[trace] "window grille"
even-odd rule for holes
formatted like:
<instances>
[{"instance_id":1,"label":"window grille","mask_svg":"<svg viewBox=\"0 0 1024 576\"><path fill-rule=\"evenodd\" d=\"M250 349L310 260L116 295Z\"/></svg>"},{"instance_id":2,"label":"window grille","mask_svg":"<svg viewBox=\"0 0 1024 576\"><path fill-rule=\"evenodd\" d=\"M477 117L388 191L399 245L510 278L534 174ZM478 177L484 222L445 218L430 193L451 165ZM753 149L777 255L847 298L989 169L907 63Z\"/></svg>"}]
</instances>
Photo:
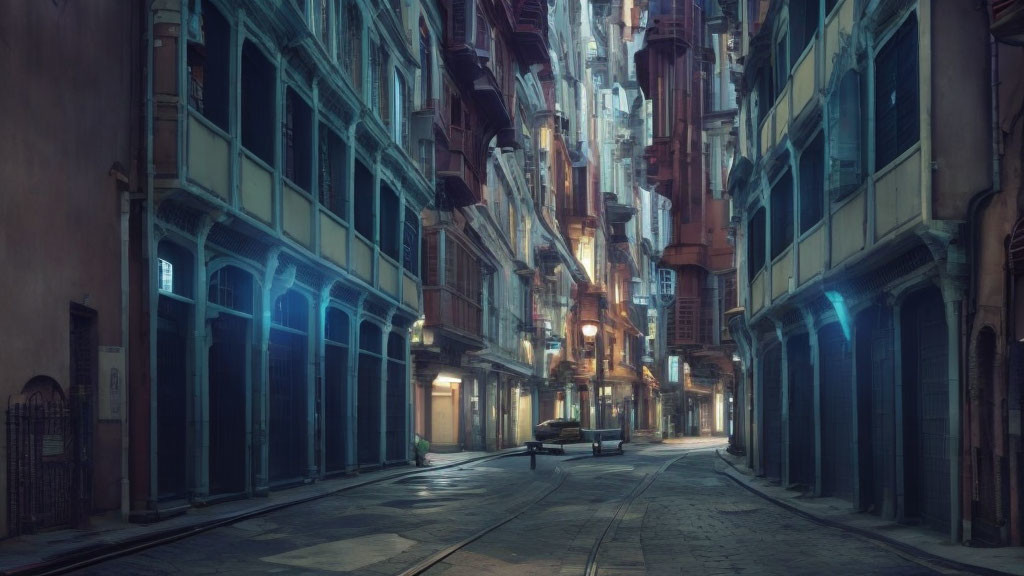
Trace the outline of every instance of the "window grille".
<instances>
[{"instance_id":1,"label":"window grille","mask_svg":"<svg viewBox=\"0 0 1024 576\"><path fill-rule=\"evenodd\" d=\"M875 60L876 169L885 167L919 140L919 99L918 66L919 51L918 46L918 26L916 17L912 14L880 51Z\"/></svg>"}]
</instances>

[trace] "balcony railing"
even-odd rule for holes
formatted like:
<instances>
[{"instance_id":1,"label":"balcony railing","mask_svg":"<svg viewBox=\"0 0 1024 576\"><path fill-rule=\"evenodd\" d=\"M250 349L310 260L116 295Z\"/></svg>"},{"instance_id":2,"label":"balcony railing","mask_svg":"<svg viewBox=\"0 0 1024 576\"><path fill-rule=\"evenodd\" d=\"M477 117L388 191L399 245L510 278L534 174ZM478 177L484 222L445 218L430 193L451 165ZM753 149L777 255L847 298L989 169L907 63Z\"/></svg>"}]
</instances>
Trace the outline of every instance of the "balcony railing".
<instances>
[{"instance_id":1,"label":"balcony railing","mask_svg":"<svg viewBox=\"0 0 1024 576\"><path fill-rule=\"evenodd\" d=\"M474 339L482 339L481 324L481 307L478 303L448 287L438 286L427 287L423 286L424 309L426 318L425 327L447 329Z\"/></svg>"},{"instance_id":2,"label":"balcony railing","mask_svg":"<svg viewBox=\"0 0 1024 576\"><path fill-rule=\"evenodd\" d=\"M526 64L540 63L548 58L548 12L546 0L515 0L515 7L514 11L515 23L514 34L517 48Z\"/></svg>"},{"instance_id":3,"label":"balcony railing","mask_svg":"<svg viewBox=\"0 0 1024 576\"><path fill-rule=\"evenodd\" d=\"M672 180L673 176L673 172L671 148L671 138L655 138L652 144L645 149L644 156L647 161L647 175L649 184L655 184ZM659 188L659 192L663 190Z\"/></svg>"}]
</instances>

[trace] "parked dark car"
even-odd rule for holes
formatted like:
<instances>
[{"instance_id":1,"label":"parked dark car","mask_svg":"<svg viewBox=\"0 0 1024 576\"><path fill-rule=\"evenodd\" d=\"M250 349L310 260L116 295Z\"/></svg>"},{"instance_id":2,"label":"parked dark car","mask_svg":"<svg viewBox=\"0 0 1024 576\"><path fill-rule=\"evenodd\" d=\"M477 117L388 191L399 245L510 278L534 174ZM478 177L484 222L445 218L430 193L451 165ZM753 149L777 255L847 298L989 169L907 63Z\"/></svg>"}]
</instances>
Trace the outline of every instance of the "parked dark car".
<instances>
[{"instance_id":1,"label":"parked dark car","mask_svg":"<svg viewBox=\"0 0 1024 576\"><path fill-rule=\"evenodd\" d=\"M547 441L564 443L571 442L578 442L582 441L582 435L579 421L559 418L542 422L535 427L535 439L539 441Z\"/></svg>"}]
</instances>

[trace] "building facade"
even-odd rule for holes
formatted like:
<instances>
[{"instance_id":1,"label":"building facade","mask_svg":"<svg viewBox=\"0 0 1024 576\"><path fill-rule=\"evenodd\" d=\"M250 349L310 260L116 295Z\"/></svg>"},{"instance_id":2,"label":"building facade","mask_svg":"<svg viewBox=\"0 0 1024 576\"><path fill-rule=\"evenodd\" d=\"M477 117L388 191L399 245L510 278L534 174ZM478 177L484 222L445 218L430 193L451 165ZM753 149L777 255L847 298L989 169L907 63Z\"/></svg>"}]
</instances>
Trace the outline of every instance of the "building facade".
<instances>
[{"instance_id":1,"label":"building facade","mask_svg":"<svg viewBox=\"0 0 1024 576\"><path fill-rule=\"evenodd\" d=\"M634 6L617 2L488 2L444 3L438 76L443 79L439 118L434 125L436 172L434 202L423 214L425 261L446 262L445 270L425 271L425 311L413 334L416 363L416 431L439 449L501 449L531 439L534 425L552 418L578 419L585 428L660 429L660 397L656 375L643 364L648 358L648 291L655 252L643 248L645 204L633 160L648 110L635 82L631 55L639 44L631 35L640 31Z\"/></svg>"},{"instance_id":2,"label":"building facade","mask_svg":"<svg viewBox=\"0 0 1024 576\"><path fill-rule=\"evenodd\" d=\"M91 514L124 509L128 501L124 469L129 456L123 451L126 387L124 360L127 350L127 223L138 216L138 202L133 198L144 184L137 172L141 147L136 109L141 70L141 8L135 3L105 2L78 4L15 2L0 5L5 47L2 69L5 77L18 83L17 88L0 92L5 136L0 144L5 160L0 167L5 192L0 200L0 290L4 295L5 320L0 330L0 364L4 372L0 392L6 400L5 424L0 430L0 490L5 496L5 513L0 514L0 538L57 527L79 527Z\"/></svg>"},{"instance_id":3,"label":"building facade","mask_svg":"<svg viewBox=\"0 0 1024 576\"><path fill-rule=\"evenodd\" d=\"M980 256L979 240L1000 254L1010 223L985 210L994 227L978 236L979 203L1017 202L1014 197L988 194L1001 176L998 161L1007 142L1020 142L1001 111L993 115L993 104L1014 96L991 76L1003 68L994 55L1004 53L992 40L988 4L851 0L811 2L755 1L720 3L731 29L738 33L742 65L737 153L727 181L735 212L741 311L729 324L741 346L744 376L740 381L744 448L751 466L769 478L848 501L852 507L888 519L921 524L945 533L951 541L1019 542L1019 493L1019 458L1012 455L1013 425L998 424L993 403L1009 399L998 344L1004 333L999 310L1004 307L1002 260ZM1003 422L1019 408L1004 404Z\"/></svg>"},{"instance_id":4,"label":"building facade","mask_svg":"<svg viewBox=\"0 0 1024 576\"><path fill-rule=\"evenodd\" d=\"M688 435L728 434L734 385L733 342L725 318L736 302L736 278L732 247L728 241L729 201L724 195L723 173L732 156L730 137L736 112L735 101L728 83L728 33L721 25L721 18L710 19L712 3L653 1L646 5L646 29L642 48L635 55L637 82L652 105L652 140L645 150L647 181L655 193L671 201L668 241L660 256L659 273L666 281L659 283L666 351L664 371L672 388L675 430Z\"/></svg>"},{"instance_id":5,"label":"building facade","mask_svg":"<svg viewBox=\"0 0 1024 576\"><path fill-rule=\"evenodd\" d=\"M402 2L372 8L360 0L262 3L196 1L154 3L147 18L149 73L146 78L147 183L145 209L133 228L131 333L139 351L131 356L132 511L141 517L163 517L195 504L260 493L358 469L408 462L412 454L409 331L420 312L420 212L431 199L430 161L411 140L410 113L419 74L420 6Z\"/></svg>"},{"instance_id":6,"label":"building facade","mask_svg":"<svg viewBox=\"0 0 1024 576\"><path fill-rule=\"evenodd\" d=\"M1024 545L1024 445L1021 440L1021 414L1024 407L1024 382L1019 369L1024 352L1021 308L1024 302L1018 292L1022 267L1020 253L1024 200L1021 196L1024 159L1024 125L1019 120L1024 101L1020 71L1024 57L1024 2L991 2L988 7L992 40L988 53L992 87L992 187L972 196L965 225L968 247L967 303L964 308L965 338L963 346L967 390L963 418L963 458L973 464L962 469L963 486L964 524L963 539L991 545Z\"/></svg>"}]
</instances>

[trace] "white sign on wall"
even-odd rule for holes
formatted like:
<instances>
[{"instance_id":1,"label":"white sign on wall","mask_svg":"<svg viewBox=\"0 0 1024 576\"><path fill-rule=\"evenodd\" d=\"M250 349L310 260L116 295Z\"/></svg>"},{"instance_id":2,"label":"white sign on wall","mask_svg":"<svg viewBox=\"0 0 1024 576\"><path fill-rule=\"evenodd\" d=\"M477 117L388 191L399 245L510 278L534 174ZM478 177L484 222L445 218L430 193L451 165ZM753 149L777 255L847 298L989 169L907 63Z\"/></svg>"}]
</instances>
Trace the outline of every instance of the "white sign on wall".
<instances>
[{"instance_id":1,"label":"white sign on wall","mask_svg":"<svg viewBox=\"0 0 1024 576\"><path fill-rule=\"evenodd\" d=\"M97 397L98 409L98 419L103 420L122 420L124 413L124 400L126 396L125 391L127 386L124 349L120 347L99 347L99 356L98 393Z\"/></svg>"}]
</instances>

